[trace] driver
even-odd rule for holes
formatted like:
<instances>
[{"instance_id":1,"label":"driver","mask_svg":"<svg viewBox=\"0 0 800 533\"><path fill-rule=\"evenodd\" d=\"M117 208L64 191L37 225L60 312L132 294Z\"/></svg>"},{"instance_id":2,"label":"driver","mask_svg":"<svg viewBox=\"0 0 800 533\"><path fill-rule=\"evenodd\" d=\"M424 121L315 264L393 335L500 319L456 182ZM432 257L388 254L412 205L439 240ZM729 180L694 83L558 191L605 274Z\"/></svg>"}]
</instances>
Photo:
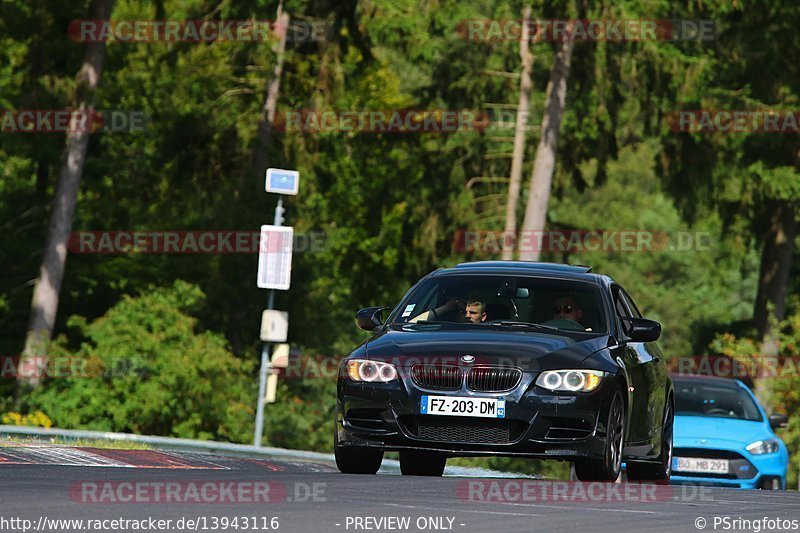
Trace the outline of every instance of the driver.
<instances>
[{"instance_id":1,"label":"driver","mask_svg":"<svg viewBox=\"0 0 800 533\"><path fill-rule=\"evenodd\" d=\"M564 295L555 300L553 311L553 319L565 319L580 323L580 319L582 316L582 310L578 301L573 295Z\"/></svg>"},{"instance_id":2,"label":"driver","mask_svg":"<svg viewBox=\"0 0 800 533\"><path fill-rule=\"evenodd\" d=\"M467 302L465 310L465 317L468 322L478 323L486 321L487 317L486 306L485 302L478 300L471 300Z\"/></svg>"},{"instance_id":3,"label":"driver","mask_svg":"<svg viewBox=\"0 0 800 533\"><path fill-rule=\"evenodd\" d=\"M464 323L470 322L477 323L483 322L487 320L486 306L485 302L478 300L471 300L465 301L458 298L451 298L448 302L436 308L423 312L409 321L413 323L423 320L429 320L436 319L451 312L455 311L456 315L454 321Z\"/></svg>"}]
</instances>

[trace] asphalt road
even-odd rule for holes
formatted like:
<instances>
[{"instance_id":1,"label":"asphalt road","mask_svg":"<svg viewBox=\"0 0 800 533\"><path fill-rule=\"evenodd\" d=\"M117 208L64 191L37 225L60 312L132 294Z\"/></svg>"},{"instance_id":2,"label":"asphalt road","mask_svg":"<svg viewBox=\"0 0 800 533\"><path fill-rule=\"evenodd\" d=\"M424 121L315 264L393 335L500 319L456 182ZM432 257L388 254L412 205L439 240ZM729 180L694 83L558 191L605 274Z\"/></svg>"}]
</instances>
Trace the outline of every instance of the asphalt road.
<instances>
[{"instance_id":1,"label":"asphalt road","mask_svg":"<svg viewBox=\"0 0 800 533\"><path fill-rule=\"evenodd\" d=\"M405 477L390 473L367 476L339 474L331 465L296 461L234 459L194 455L191 461L179 462L167 468L152 460L143 467L81 466L0 463L0 531L120 531L162 530L175 531L276 531L305 533L359 531L455 531L459 532L572 531L698 531L705 520L704 531L757 531L800 528L800 492L778 493L711 488L616 484L580 484L529 479L446 476L442 478ZM53 522L73 519L83 519L82 524ZM780 524L763 520L783 520Z\"/></svg>"}]
</instances>

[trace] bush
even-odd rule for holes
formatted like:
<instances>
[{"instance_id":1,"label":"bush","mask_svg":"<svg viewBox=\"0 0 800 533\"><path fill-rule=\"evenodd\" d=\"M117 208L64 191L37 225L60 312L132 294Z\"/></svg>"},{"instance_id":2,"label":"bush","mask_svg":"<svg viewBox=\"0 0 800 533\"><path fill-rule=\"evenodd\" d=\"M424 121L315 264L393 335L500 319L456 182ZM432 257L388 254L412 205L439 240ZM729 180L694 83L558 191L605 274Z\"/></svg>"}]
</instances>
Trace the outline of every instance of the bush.
<instances>
[{"instance_id":1,"label":"bush","mask_svg":"<svg viewBox=\"0 0 800 533\"><path fill-rule=\"evenodd\" d=\"M77 358L85 361L81 372L49 379L27 397L24 402L30 410L37 409L47 413L57 427L127 432L140 434L246 442L250 439L254 415L252 406L256 396L256 384L252 376L252 364L242 361L230 352L223 337L217 333L196 331L197 322L188 313L198 308L205 296L200 289L187 283L179 281L169 288L152 289L138 297L126 296L103 316L90 323L80 318L72 318L69 323L81 332L85 340L77 351L70 351L63 336L54 343L50 356Z\"/></svg>"},{"instance_id":2,"label":"bush","mask_svg":"<svg viewBox=\"0 0 800 533\"><path fill-rule=\"evenodd\" d=\"M729 333L719 335L710 346L712 353L727 356L742 363L748 368L760 370L763 375L755 379L755 389L767 413L777 412L786 414L789 418L788 427L775 431L786 443L789 453L789 468L787 478L787 487L797 487L800 464L800 389L800 379L797 346L800 346L800 312L796 312L781 324L776 325L778 348L777 361L765 360L759 352L760 346L756 340L746 337L737 337Z\"/></svg>"},{"instance_id":3,"label":"bush","mask_svg":"<svg viewBox=\"0 0 800 533\"><path fill-rule=\"evenodd\" d=\"M49 428L52 426L52 422L50 418L41 411L36 411L27 415L24 415L17 412L9 412L2 415L2 423L8 425L27 426Z\"/></svg>"}]
</instances>

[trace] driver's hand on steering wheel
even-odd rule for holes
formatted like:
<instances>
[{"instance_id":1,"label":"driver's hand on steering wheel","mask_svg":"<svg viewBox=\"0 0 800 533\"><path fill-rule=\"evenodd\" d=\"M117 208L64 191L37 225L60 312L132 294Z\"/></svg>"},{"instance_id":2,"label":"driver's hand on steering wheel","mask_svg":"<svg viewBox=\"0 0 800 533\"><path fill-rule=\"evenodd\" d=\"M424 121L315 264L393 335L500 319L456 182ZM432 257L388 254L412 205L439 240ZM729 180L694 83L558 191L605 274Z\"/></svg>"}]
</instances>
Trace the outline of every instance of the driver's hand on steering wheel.
<instances>
[{"instance_id":1,"label":"driver's hand on steering wheel","mask_svg":"<svg viewBox=\"0 0 800 533\"><path fill-rule=\"evenodd\" d=\"M463 313L466 308L466 301L462 299L458 298L451 298L445 305L443 311L450 311L455 309Z\"/></svg>"}]
</instances>

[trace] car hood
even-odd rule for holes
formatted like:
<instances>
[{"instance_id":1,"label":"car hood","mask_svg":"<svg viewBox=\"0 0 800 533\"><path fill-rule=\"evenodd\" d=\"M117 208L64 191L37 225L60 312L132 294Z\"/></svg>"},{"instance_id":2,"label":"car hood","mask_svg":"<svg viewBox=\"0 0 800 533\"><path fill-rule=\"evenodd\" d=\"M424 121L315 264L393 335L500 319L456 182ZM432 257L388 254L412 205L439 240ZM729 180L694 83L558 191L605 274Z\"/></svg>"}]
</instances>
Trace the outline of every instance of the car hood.
<instances>
[{"instance_id":1,"label":"car hood","mask_svg":"<svg viewBox=\"0 0 800 533\"><path fill-rule=\"evenodd\" d=\"M386 360L401 358L423 362L457 362L464 354L475 357L475 364L505 364L517 366L525 370L537 371L545 369L566 368L578 366L591 355L608 345L608 335L603 335L582 339L576 339L569 335L553 331L517 330L474 325L404 324L393 324L367 342L366 355L370 358Z\"/></svg>"},{"instance_id":2,"label":"car hood","mask_svg":"<svg viewBox=\"0 0 800 533\"><path fill-rule=\"evenodd\" d=\"M724 442L730 445L737 444L742 447L758 440L774 437L767 429L763 422L700 416L686 416L676 415L674 425L674 440L676 446L694 446L698 445L702 447L712 446L716 442Z\"/></svg>"}]
</instances>

